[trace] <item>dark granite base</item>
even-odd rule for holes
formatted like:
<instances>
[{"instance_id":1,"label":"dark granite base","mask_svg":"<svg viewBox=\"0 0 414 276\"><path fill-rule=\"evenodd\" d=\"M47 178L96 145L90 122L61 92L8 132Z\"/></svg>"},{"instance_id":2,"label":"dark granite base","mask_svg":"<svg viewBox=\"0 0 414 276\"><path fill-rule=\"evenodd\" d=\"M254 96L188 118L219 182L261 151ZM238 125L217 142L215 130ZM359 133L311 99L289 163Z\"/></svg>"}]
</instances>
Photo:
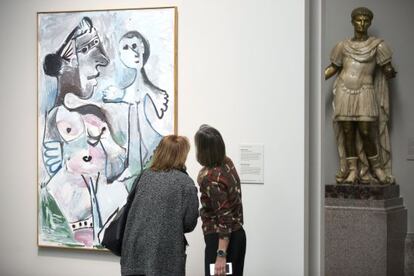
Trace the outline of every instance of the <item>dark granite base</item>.
<instances>
[{"instance_id":1,"label":"dark granite base","mask_svg":"<svg viewBox=\"0 0 414 276\"><path fill-rule=\"evenodd\" d=\"M408 233L407 236L405 246L405 276L413 276L414 274L414 233Z\"/></svg>"},{"instance_id":2,"label":"dark granite base","mask_svg":"<svg viewBox=\"0 0 414 276\"><path fill-rule=\"evenodd\" d=\"M399 185L376 186L366 185L342 185L335 184L326 186L325 195L325 276L404 276L404 246L407 228L407 211L403 205L403 199L399 197Z\"/></svg>"},{"instance_id":3,"label":"dark granite base","mask_svg":"<svg viewBox=\"0 0 414 276\"><path fill-rule=\"evenodd\" d=\"M399 185L362 185L340 184L330 184L325 186L325 198L339 198L362 199L370 199L375 200L388 199L392 198L399 197Z\"/></svg>"}]
</instances>

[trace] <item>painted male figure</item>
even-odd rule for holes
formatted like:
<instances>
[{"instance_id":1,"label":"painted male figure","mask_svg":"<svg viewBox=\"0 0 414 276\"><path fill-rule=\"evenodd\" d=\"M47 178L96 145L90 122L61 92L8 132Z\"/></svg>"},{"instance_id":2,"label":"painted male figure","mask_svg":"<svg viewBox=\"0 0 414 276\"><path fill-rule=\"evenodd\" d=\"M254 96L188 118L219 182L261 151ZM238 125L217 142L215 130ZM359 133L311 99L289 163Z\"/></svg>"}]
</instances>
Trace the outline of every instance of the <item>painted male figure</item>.
<instances>
[{"instance_id":1,"label":"painted male figure","mask_svg":"<svg viewBox=\"0 0 414 276\"><path fill-rule=\"evenodd\" d=\"M385 42L381 39L368 35L367 31L371 24L374 15L368 8L362 7L354 9L351 16L354 29L354 37L340 42L333 49L330 57L331 63L325 70L325 79L329 79L338 72L338 76L334 84L333 117L341 165L340 169L336 177L337 183L371 183L390 184L394 182L391 171L390 147L388 129L389 105L387 80L395 77L396 73L391 64L392 51Z\"/></svg>"}]
</instances>

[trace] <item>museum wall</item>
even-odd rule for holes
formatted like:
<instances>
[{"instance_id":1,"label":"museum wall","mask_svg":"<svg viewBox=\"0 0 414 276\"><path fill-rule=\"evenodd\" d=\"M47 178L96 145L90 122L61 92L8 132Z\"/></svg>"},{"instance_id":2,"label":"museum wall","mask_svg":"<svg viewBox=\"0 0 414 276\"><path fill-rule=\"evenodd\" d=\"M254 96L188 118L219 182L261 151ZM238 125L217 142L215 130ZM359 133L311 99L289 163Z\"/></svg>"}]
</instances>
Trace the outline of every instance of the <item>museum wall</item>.
<instances>
[{"instance_id":1,"label":"museum wall","mask_svg":"<svg viewBox=\"0 0 414 276\"><path fill-rule=\"evenodd\" d=\"M375 15L369 31L371 35L383 38L392 48L394 53L392 62L398 74L390 83L391 117L392 169L397 182L400 186L401 192L405 205L408 210L408 233L414 233L414 187L413 183L414 173L414 160L408 160L409 143L414 137L414 110L412 106L414 102L414 96L412 82L412 77L414 73L414 57L411 46L414 42L414 33L412 29L414 25L414 2L409 0L387 1L388 0L355 1L325 0L323 13L324 19L324 35L322 53L322 63L324 67L330 64L329 55L331 50L337 42L353 35L353 30L350 17L352 9L362 5L371 9ZM325 183L334 183L338 161L336 147L332 125L332 95L331 90L334 78L323 83L325 117L325 128L324 165Z\"/></svg>"},{"instance_id":2,"label":"museum wall","mask_svg":"<svg viewBox=\"0 0 414 276\"><path fill-rule=\"evenodd\" d=\"M305 120L305 0L275 1L271 0L149 1L102 1L1 0L0 5L0 50L1 64L0 121L3 128L0 137L1 152L0 159L1 185L0 202L2 227L0 234L0 275L119 275L119 259L107 253L44 248L37 248L36 124L37 120L36 12L165 6L177 6L179 23L178 32L178 133L191 138L201 123L208 123L220 129L227 143L228 153L238 165L240 143L264 144L264 185L242 185L247 243L245 275L304 275L306 263L306 189L305 150L306 143ZM400 137L406 140L413 126L409 126L409 108L399 108L408 105L408 49L399 48L404 42L395 30L378 26L378 30L394 47L396 54L395 63L400 74L395 84L399 96L393 101L395 129L399 129L399 136L393 136L393 142ZM202 275L204 243L199 223L195 232L188 235L189 246L187 264L187 275ZM401 168L394 170L405 194L409 193L408 171L410 164L401 160ZM196 162L193 148L189 154L188 165L190 176L195 178L200 167ZM326 44L330 47L337 38L333 37ZM341 19L337 26L346 30ZM405 144L399 148L404 153ZM401 10L408 17L409 11ZM335 164L335 155L330 160Z\"/></svg>"}]
</instances>

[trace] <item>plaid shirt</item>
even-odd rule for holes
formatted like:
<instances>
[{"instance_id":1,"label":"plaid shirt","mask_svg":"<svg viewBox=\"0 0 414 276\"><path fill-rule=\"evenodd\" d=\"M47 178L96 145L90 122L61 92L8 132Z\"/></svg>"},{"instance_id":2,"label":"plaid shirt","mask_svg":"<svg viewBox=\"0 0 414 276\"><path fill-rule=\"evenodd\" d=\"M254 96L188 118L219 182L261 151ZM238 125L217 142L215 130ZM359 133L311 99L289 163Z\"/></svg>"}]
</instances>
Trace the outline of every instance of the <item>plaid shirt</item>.
<instances>
[{"instance_id":1,"label":"plaid shirt","mask_svg":"<svg viewBox=\"0 0 414 276\"><path fill-rule=\"evenodd\" d=\"M200 172L198 176L198 183L200 187L201 197L200 196L201 205L200 214L202 221L202 227L204 235L212 233L218 233L220 238L228 238L232 232L240 229L243 224L243 216L242 199L240 181L238 174L231 159L226 157L224 164L220 167L208 168L204 167Z\"/></svg>"}]
</instances>

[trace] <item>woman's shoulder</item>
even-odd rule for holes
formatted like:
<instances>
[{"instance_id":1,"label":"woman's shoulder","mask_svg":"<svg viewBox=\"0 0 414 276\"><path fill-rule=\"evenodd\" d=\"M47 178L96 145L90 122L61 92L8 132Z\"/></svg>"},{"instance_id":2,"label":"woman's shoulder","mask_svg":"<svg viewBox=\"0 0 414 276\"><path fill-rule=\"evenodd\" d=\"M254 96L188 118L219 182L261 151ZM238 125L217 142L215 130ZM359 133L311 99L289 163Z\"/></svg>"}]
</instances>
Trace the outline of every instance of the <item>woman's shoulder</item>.
<instances>
[{"instance_id":1,"label":"woman's shoulder","mask_svg":"<svg viewBox=\"0 0 414 276\"><path fill-rule=\"evenodd\" d=\"M231 158L230 158L226 156L224 160L224 164L223 165L224 169L226 169L226 171L229 171L235 168L235 166Z\"/></svg>"},{"instance_id":2,"label":"woman's shoulder","mask_svg":"<svg viewBox=\"0 0 414 276\"><path fill-rule=\"evenodd\" d=\"M153 170L150 168L142 172L141 180L142 179L144 179L148 181L155 181L159 182L161 179L165 181L170 181L177 178L178 177L180 177L180 173L177 172L179 171L173 170L163 171Z\"/></svg>"},{"instance_id":3,"label":"woman's shoulder","mask_svg":"<svg viewBox=\"0 0 414 276\"><path fill-rule=\"evenodd\" d=\"M197 178L199 184L200 183L205 179L209 180L210 181L214 181L214 179L216 179L225 172L229 172L230 170L234 169L234 164L232 160L228 157L226 156L221 166L212 167L212 168L207 167L203 167L200 171Z\"/></svg>"},{"instance_id":4,"label":"woman's shoulder","mask_svg":"<svg viewBox=\"0 0 414 276\"><path fill-rule=\"evenodd\" d=\"M192 179L187 173L177 169L173 169L166 171L154 171L150 169L146 172L144 172L144 177L148 179L153 182L161 183L165 183L167 182L175 185L177 184L182 186L186 186L190 185L193 186L195 185L193 180Z\"/></svg>"},{"instance_id":5,"label":"woman's shoulder","mask_svg":"<svg viewBox=\"0 0 414 276\"><path fill-rule=\"evenodd\" d=\"M169 171L169 173L171 176L171 177L175 179L179 182L185 185L194 185L194 181L192 179L185 170L183 170L173 169Z\"/></svg>"},{"instance_id":6,"label":"woman's shoulder","mask_svg":"<svg viewBox=\"0 0 414 276\"><path fill-rule=\"evenodd\" d=\"M223 174L223 173L226 169L226 165L224 164L221 166L219 166L211 168L203 168L200 172L198 178L198 182L201 183L202 181L206 180L209 182L219 182L220 178Z\"/></svg>"},{"instance_id":7,"label":"woman's shoulder","mask_svg":"<svg viewBox=\"0 0 414 276\"><path fill-rule=\"evenodd\" d=\"M200 186L204 181L210 182L215 181L220 174L220 167L212 167L214 168L203 167L200 171L197 178L197 181Z\"/></svg>"},{"instance_id":8,"label":"woman's shoulder","mask_svg":"<svg viewBox=\"0 0 414 276\"><path fill-rule=\"evenodd\" d=\"M210 168L208 167L204 167L200 170L199 175L199 177L205 178L205 177L209 178L220 173L221 167L214 167Z\"/></svg>"}]
</instances>

